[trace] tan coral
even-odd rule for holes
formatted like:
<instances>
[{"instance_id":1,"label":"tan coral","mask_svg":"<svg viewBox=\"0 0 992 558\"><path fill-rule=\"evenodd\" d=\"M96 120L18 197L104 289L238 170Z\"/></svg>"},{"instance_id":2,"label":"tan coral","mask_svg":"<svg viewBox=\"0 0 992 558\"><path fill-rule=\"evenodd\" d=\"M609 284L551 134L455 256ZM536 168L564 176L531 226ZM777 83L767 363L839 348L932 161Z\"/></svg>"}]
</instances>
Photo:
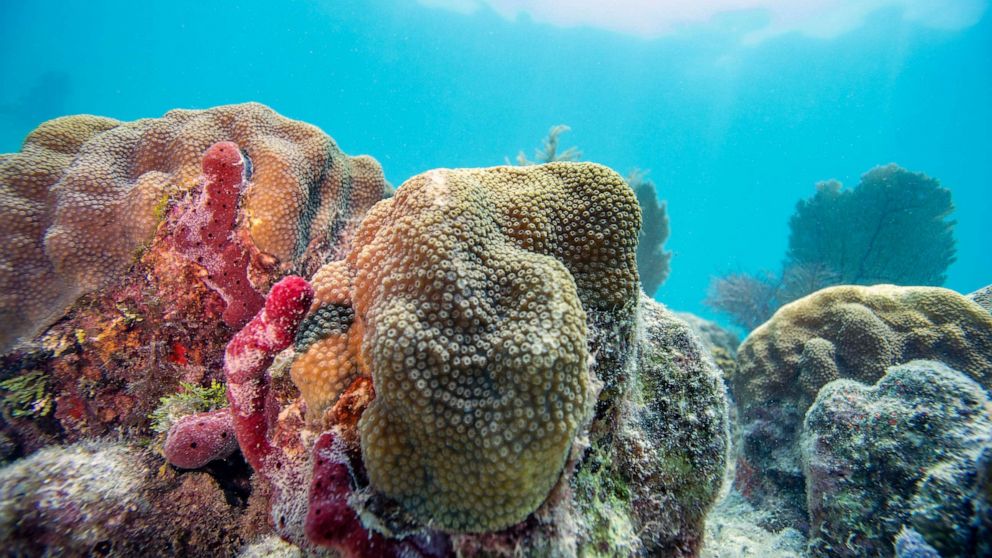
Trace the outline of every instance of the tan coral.
<instances>
[{"instance_id":1,"label":"tan coral","mask_svg":"<svg viewBox=\"0 0 992 558\"><path fill-rule=\"evenodd\" d=\"M252 103L201 110L174 110L159 118L124 123L90 116L65 117L44 124L31 134L20 153L0 156L0 216L4 244L0 253L0 323L0 347L40 326L80 293L104 286L132 263L136 249L151 239L161 216L161 205L166 197L195 183L204 150L218 141L234 141L249 155L254 173L242 201L246 232L266 261L307 275L328 256L345 251L359 219L388 189L377 162L367 157L352 158L342 153L333 140L315 126L284 118L262 104Z\"/></svg>"},{"instance_id":2,"label":"tan coral","mask_svg":"<svg viewBox=\"0 0 992 558\"><path fill-rule=\"evenodd\" d=\"M797 379L807 397L814 396L824 384L839 377L874 384L890 366L916 359L935 359L964 372L987 387L992 386L992 317L979 306L954 291L933 287L899 287L891 285L872 286L842 286L825 289L784 306L770 320L750 334L738 352L739 367L735 379L735 395L744 406L760 406L771 399L796 398Z\"/></svg>"},{"instance_id":3,"label":"tan coral","mask_svg":"<svg viewBox=\"0 0 992 558\"><path fill-rule=\"evenodd\" d=\"M579 426L589 418L595 393L588 365L586 311L632 312L638 291L635 254L640 215L633 193L616 173L595 164L557 163L532 167L433 171L406 181L393 198L372 208L358 232L350 257L356 322L365 328L361 357L371 370L377 396L360 422L363 457L373 488L396 500L422 523L451 531L485 531L499 529L521 521L543 501L557 479Z\"/></svg>"}]
</instances>

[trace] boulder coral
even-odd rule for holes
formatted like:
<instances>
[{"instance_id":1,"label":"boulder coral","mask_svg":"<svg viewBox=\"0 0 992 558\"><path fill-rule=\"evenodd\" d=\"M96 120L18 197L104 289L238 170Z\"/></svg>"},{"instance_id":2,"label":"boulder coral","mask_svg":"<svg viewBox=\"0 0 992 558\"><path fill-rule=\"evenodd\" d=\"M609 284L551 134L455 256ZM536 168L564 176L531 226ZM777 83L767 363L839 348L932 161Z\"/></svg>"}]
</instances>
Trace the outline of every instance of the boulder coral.
<instances>
[{"instance_id":1,"label":"boulder coral","mask_svg":"<svg viewBox=\"0 0 992 558\"><path fill-rule=\"evenodd\" d=\"M873 384L893 365L916 359L936 359L963 373L988 389L992 384L992 315L962 295L943 288L882 286L839 286L825 289L782 307L770 320L750 334L738 350L738 366L732 382L733 395L737 403L743 431L743 453L737 480L742 492L755 499L771 498L774 508L804 515L803 482L797 444L802 418L822 387L833 380L845 378Z\"/></svg>"},{"instance_id":2,"label":"boulder coral","mask_svg":"<svg viewBox=\"0 0 992 558\"><path fill-rule=\"evenodd\" d=\"M978 463L982 450L992 445L992 401L983 387L965 375L936 361L914 361L890 368L874 386L843 378L824 386L806 416L801 442L803 464L807 479L807 497L810 519L810 550L814 556L893 556L892 542L906 524L947 558L979 555L980 530L989 530L988 518L976 516Z\"/></svg>"},{"instance_id":3,"label":"boulder coral","mask_svg":"<svg viewBox=\"0 0 992 558\"><path fill-rule=\"evenodd\" d=\"M594 164L556 163L536 167L432 171L403 183L396 196L374 207L359 229L355 250L347 258L354 273L354 314L365 330L361 356L369 364L377 395L360 422L362 452L372 487L397 501L420 522L453 532L493 531L518 523L542 503L559 477L578 429L590 418L597 387L587 371L586 308L629 314L636 305L638 282L634 257L640 217L635 196L616 173Z\"/></svg>"},{"instance_id":4,"label":"boulder coral","mask_svg":"<svg viewBox=\"0 0 992 558\"><path fill-rule=\"evenodd\" d=\"M342 256L364 212L385 195L388 188L377 161L366 156L350 157L341 152L333 140L316 127L282 117L261 104L251 103L200 110L172 110L162 117L128 122L82 115L59 118L43 124L28 136L20 153L0 155L0 322L0 347L5 347L45 326L81 293L107 286L133 263L136 251L152 240L165 204L197 185L203 151L219 141L234 141L245 153L251 176L240 202L240 226L252 244L254 264L261 270L275 269L310 273L332 255ZM263 292L268 285L254 285Z\"/></svg>"}]
</instances>

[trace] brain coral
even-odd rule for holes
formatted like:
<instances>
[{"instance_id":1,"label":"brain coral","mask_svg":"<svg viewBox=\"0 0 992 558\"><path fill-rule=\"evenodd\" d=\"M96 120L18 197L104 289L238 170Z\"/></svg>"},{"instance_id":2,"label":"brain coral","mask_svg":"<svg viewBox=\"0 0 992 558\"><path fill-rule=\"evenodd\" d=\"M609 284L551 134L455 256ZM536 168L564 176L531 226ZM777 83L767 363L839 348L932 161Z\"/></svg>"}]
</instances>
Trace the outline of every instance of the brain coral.
<instances>
[{"instance_id":1,"label":"brain coral","mask_svg":"<svg viewBox=\"0 0 992 558\"><path fill-rule=\"evenodd\" d=\"M950 290L932 287L840 286L822 290L782 307L769 321L751 333L738 350L738 371L733 377L733 389L742 420L744 461L748 467L738 467L738 485L742 471L755 470L759 484L768 482L753 493L760 497L784 497L783 508L799 510L805 507L801 494L803 483L797 450L798 428L807 409L819 391L828 382L842 377L870 384L878 380L890 366L916 359L937 359L970 377L987 388L992 386L992 316L979 305Z\"/></svg>"},{"instance_id":2,"label":"brain coral","mask_svg":"<svg viewBox=\"0 0 992 558\"><path fill-rule=\"evenodd\" d=\"M0 155L0 249L0 346L5 346L49 320L82 292L103 286L132 262L135 250L152 238L164 200L190 187L199 175L201 155L211 144L231 140L247 153L252 174L242 201L242 224L265 261L290 270L310 272L329 255L343 254L359 220L368 208L384 196L387 186L378 163L368 157L350 157L341 152L333 140L314 126L284 118L262 104L251 103L200 110L172 110L160 118L123 122L89 116L71 116L47 122L29 135L20 153Z\"/></svg>"},{"instance_id":3,"label":"brain coral","mask_svg":"<svg viewBox=\"0 0 992 558\"><path fill-rule=\"evenodd\" d=\"M408 180L392 198L374 206L358 231L348 262L353 278L352 298L356 320L364 330L361 357L371 371L377 395L360 422L361 449L372 487L397 501L419 521L448 531L494 531L521 521L541 504L558 478L578 428L590 417L597 382L589 372L586 311L628 312L636 306L638 287L635 253L640 216L635 196L619 175L597 164L554 163L526 168L435 170Z\"/></svg>"}]
</instances>

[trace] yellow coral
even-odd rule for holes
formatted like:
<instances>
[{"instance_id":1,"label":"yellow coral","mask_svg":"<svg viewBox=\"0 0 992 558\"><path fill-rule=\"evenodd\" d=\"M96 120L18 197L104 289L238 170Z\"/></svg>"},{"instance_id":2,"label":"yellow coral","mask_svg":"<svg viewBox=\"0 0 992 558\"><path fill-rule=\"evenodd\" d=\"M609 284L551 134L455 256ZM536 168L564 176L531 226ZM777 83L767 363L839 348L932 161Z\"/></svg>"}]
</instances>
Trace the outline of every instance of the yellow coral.
<instances>
[{"instance_id":1,"label":"yellow coral","mask_svg":"<svg viewBox=\"0 0 992 558\"><path fill-rule=\"evenodd\" d=\"M156 211L174 184L188 184L199 176L202 153L217 141L234 141L248 154L254 172L242 202L246 227L255 246L285 268L308 274L307 266L344 251L361 217L388 190L379 165L369 157L350 158L340 151L332 139L314 126L284 118L262 104L252 103L201 110L174 110L159 118L124 123L90 116L65 117L44 124L28 136L21 153L0 156L0 294L0 347L43 323L81 293L105 285L130 264L135 248L150 240L158 224Z\"/></svg>"},{"instance_id":2,"label":"yellow coral","mask_svg":"<svg viewBox=\"0 0 992 558\"><path fill-rule=\"evenodd\" d=\"M992 386L992 316L975 303L951 290L932 287L899 287L891 285L872 286L842 286L825 289L784 306L767 322L749 335L738 352L738 371L734 378L737 400L748 407L760 407L768 400L798 397L795 388L798 382L806 397L805 409L822 386L836 378L851 378L870 385L878 380L890 366L916 359L938 360L967 374L986 387Z\"/></svg>"},{"instance_id":3,"label":"yellow coral","mask_svg":"<svg viewBox=\"0 0 992 558\"><path fill-rule=\"evenodd\" d=\"M534 167L431 171L407 181L392 198L371 209L358 232L354 251L348 256L356 321L363 328L362 359L371 371L377 395L360 422L362 451L372 487L397 501L422 522L450 531L491 531L519 522L540 505L558 478L576 431L590 415L595 391L588 367L586 310L627 311L638 293L635 253L640 217L636 199L621 177L602 166L583 163L556 163Z\"/></svg>"}]
</instances>

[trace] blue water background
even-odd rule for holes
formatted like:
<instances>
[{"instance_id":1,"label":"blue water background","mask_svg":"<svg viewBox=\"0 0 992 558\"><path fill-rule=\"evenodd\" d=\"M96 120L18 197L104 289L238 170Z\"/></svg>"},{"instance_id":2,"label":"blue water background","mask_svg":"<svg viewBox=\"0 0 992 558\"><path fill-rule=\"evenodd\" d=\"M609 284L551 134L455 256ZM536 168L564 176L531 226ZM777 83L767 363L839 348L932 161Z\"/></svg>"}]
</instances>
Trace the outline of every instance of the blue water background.
<instances>
[{"instance_id":1,"label":"blue water background","mask_svg":"<svg viewBox=\"0 0 992 558\"><path fill-rule=\"evenodd\" d=\"M938 30L903 19L896 8L877 10L858 28L828 40L790 33L753 45L741 42L741 34L761 23L761 12L730 15L653 40L596 29L554 27L525 17L509 22L486 8L469 15L425 7L411 1L325 2L0 2L0 152L17 151L25 134L42 120L68 113L90 113L130 119L160 115L173 107L197 108L252 100L265 103L285 115L321 126L350 154L367 153L377 157L394 185L429 168L496 165L525 148L529 156L552 124L568 123L573 130L562 143L581 147L587 158L626 172L635 167L649 169L671 214L672 273L656 297L674 308L711 315L701 304L711 277L731 271L778 270L787 243L787 222L797 200L813 194L815 182L835 177L851 187L870 167L891 162L938 177L955 196L959 261L951 266L946 286L967 293L992 281L992 15L959 31Z\"/></svg>"}]
</instances>

